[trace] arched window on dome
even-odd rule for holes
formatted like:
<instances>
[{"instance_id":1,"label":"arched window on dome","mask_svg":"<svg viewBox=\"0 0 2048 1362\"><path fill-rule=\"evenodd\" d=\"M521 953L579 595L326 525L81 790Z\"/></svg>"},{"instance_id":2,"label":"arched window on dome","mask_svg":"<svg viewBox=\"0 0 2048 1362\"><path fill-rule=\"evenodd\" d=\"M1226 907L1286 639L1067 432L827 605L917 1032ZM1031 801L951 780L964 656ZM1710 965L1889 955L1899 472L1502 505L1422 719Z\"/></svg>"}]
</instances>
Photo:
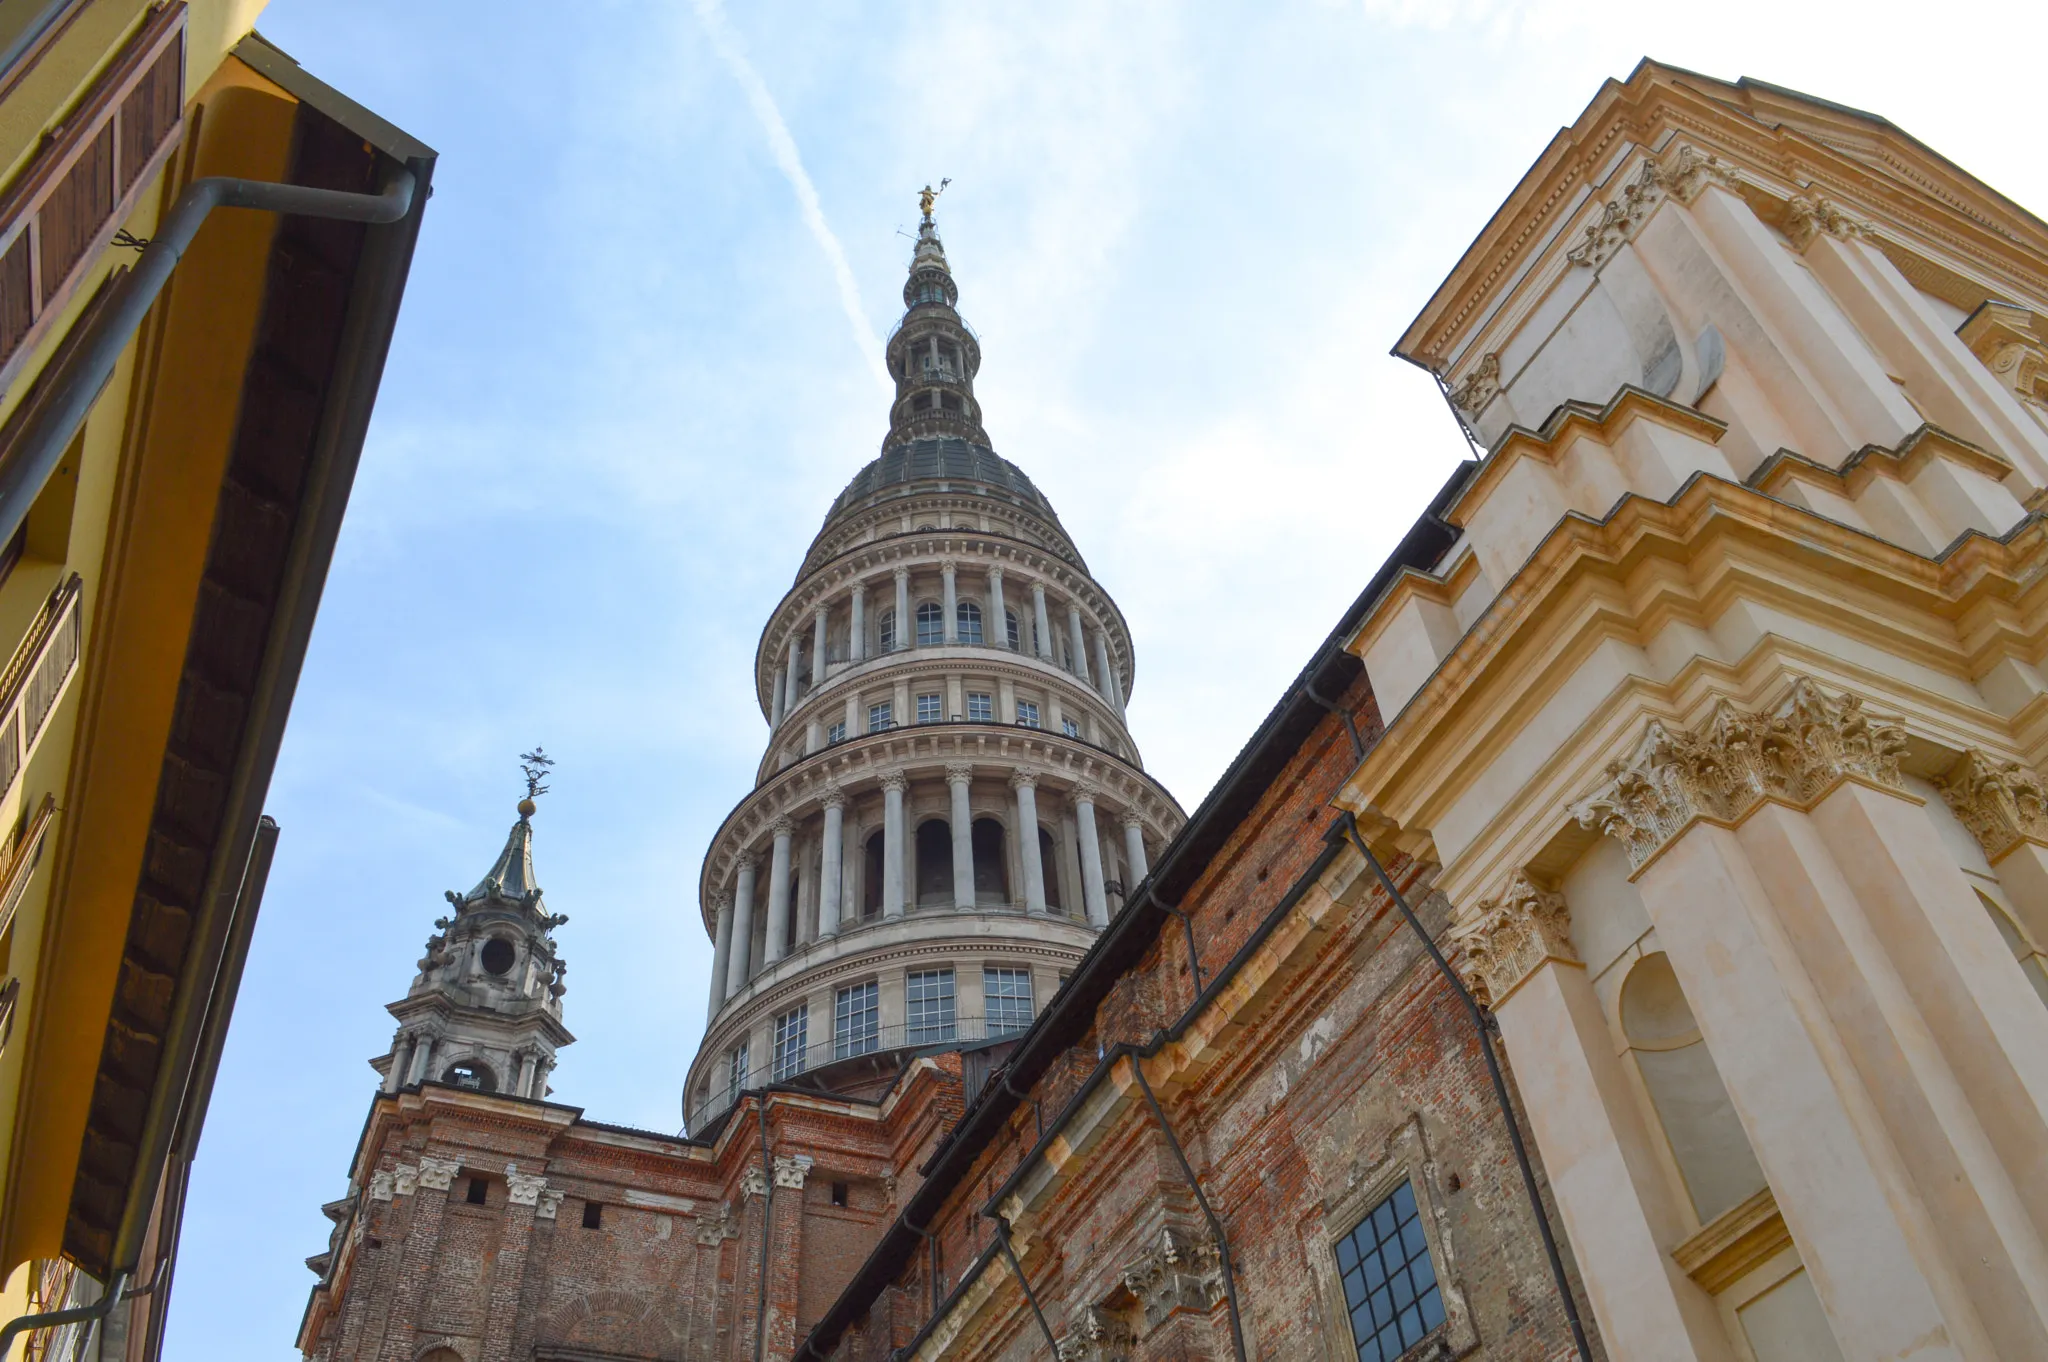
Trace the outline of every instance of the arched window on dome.
<instances>
[{"instance_id":1,"label":"arched window on dome","mask_svg":"<svg viewBox=\"0 0 2048 1362\"><path fill-rule=\"evenodd\" d=\"M1007 647L1013 651L1021 651L1021 634L1019 618L1014 611L1005 610L1005 624Z\"/></svg>"},{"instance_id":2,"label":"arched window on dome","mask_svg":"<svg viewBox=\"0 0 2048 1362\"><path fill-rule=\"evenodd\" d=\"M951 832L946 820L934 818L926 821L917 828L916 841L915 903L920 907L950 905L953 898L953 870Z\"/></svg>"},{"instance_id":3,"label":"arched window on dome","mask_svg":"<svg viewBox=\"0 0 2048 1362\"><path fill-rule=\"evenodd\" d=\"M899 645L895 612L893 608L883 610L878 617L878 626L879 652L886 653L896 650Z\"/></svg>"},{"instance_id":4,"label":"arched window on dome","mask_svg":"<svg viewBox=\"0 0 2048 1362\"><path fill-rule=\"evenodd\" d=\"M1045 900L1048 910L1063 911L1059 885L1058 862L1054 840L1050 832L1041 826L1038 833Z\"/></svg>"},{"instance_id":5,"label":"arched window on dome","mask_svg":"<svg viewBox=\"0 0 2048 1362\"><path fill-rule=\"evenodd\" d=\"M881 916L884 873L885 839L883 831L876 831L869 836L864 846L861 915L864 921Z\"/></svg>"},{"instance_id":6,"label":"arched window on dome","mask_svg":"<svg viewBox=\"0 0 2048 1362\"><path fill-rule=\"evenodd\" d=\"M991 817L973 820L971 828L971 843L975 897L978 905L1003 905L1010 902L1004 841L1005 835L1003 825Z\"/></svg>"},{"instance_id":7,"label":"arched window on dome","mask_svg":"<svg viewBox=\"0 0 2048 1362\"><path fill-rule=\"evenodd\" d=\"M937 646L944 642L944 625L943 610L939 603L928 601L918 605L916 613L916 642L918 647Z\"/></svg>"},{"instance_id":8,"label":"arched window on dome","mask_svg":"<svg viewBox=\"0 0 2048 1362\"><path fill-rule=\"evenodd\" d=\"M959 643L978 645L983 644L983 618L980 604L970 601L961 601L956 604Z\"/></svg>"}]
</instances>

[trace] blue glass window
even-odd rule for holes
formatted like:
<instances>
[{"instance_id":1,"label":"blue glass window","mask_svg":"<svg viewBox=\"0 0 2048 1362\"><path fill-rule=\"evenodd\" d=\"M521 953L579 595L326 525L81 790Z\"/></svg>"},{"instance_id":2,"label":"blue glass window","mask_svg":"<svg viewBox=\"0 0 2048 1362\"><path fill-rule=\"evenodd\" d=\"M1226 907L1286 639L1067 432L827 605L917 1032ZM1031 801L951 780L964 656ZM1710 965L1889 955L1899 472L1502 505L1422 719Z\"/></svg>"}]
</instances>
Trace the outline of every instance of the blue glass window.
<instances>
[{"instance_id":1,"label":"blue glass window","mask_svg":"<svg viewBox=\"0 0 2048 1362\"><path fill-rule=\"evenodd\" d=\"M1443 1322L1445 1313L1411 1185L1405 1181L1336 1244L1336 1255L1359 1362L1394 1362Z\"/></svg>"}]
</instances>

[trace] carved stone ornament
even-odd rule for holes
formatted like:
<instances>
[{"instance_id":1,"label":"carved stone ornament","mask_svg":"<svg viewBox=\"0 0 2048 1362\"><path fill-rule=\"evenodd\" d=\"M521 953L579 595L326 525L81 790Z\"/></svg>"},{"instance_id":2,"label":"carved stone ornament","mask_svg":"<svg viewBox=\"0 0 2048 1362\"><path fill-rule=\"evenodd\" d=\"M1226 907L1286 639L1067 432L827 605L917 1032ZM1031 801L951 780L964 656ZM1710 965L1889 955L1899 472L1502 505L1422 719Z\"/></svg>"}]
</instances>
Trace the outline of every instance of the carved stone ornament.
<instances>
[{"instance_id":1,"label":"carved stone ornament","mask_svg":"<svg viewBox=\"0 0 2048 1362\"><path fill-rule=\"evenodd\" d=\"M393 1189L396 1196L404 1196L413 1194L417 1186L420 1170L415 1166L407 1164L398 1164L393 1172Z\"/></svg>"},{"instance_id":2,"label":"carved stone ornament","mask_svg":"<svg viewBox=\"0 0 2048 1362\"><path fill-rule=\"evenodd\" d=\"M418 1173L419 1186L424 1189L442 1191L448 1190L459 1167L457 1161L421 1156Z\"/></svg>"},{"instance_id":3,"label":"carved stone ornament","mask_svg":"<svg viewBox=\"0 0 2048 1362\"><path fill-rule=\"evenodd\" d=\"M774 1161L775 1185L779 1188L800 1189L804 1186L813 1163L811 1156L800 1155L791 1157L777 1156Z\"/></svg>"},{"instance_id":4,"label":"carved stone ornament","mask_svg":"<svg viewBox=\"0 0 2048 1362\"><path fill-rule=\"evenodd\" d=\"M1578 961L1569 939L1569 911L1562 896L1537 886L1523 871L1516 871L1500 894L1480 902L1470 917L1452 926L1450 936L1460 949L1459 971L1477 1001L1491 1009L1548 959Z\"/></svg>"},{"instance_id":5,"label":"carved stone ornament","mask_svg":"<svg viewBox=\"0 0 2048 1362\"><path fill-rule=\"evenodd\" d=\"M1661 848L1700 818L1735 826L1766 800L1774 800L1807 809L1844 779L1857 778L1892 790L1903 787L1899 764L1907 738L1902 725L1867 714L1856 695L1830 696L1802 677L1781 706L1769 713L1750 715L1721 700L1700 730L1674 732L1653 719L1629 759L1608 763L1605 786L1570 809L1573 817L1585 827L1623 842L1634 870L1642 868Z\"/></svg>"},{"instance_id":6,"label":"carved stone ornament","mask_svg":"<svg viewBox=\"0 0 2048 1362\"><path fill-rule=\"evenodd\" d=\"M882 776L878 782L881 788L886 791L895 791L900 793L907 790L909 782L907 775L900 771L892 771Z\"/></svg>"},{"instance_id":7,"label":"carved stone ornament","mask_svg":"<svg viewBox=\"0 0 2048 1362\"><path fill-rule=\"evenodd\" d=\"M1740 182L1734 171L1719 162L1718 158L1685 144L1661 171L1661 177L1671 193L1682 203L1689 205L1710 185L1717 185L1733 192L1739 192Z\"/></svg>"},{"instance_id":8,"label":"carved stone ornament","mask_svg":"<svg viewBox=\"0 0 2048 1362\"><path fill-rule=\"evenodd\" d=\"M1101 1307L1089 1306L1078 1313L1066 1335L1058 1344L1057 1355L1059 1362L1127 1362L1137 1342L1135 1331L1118 1315Z\"/></svg>"},{"instance_id":9,"label":"carved stone ornament","mask_svg":"<svg viewBox=\"0 0 2048 1362\"><path fill-rule=\"evenodd\" d=\"M729 1204L721 1203L714 1214L708 1211L698 1215L696 1236L699 1246L715 1246L725 1239L738 1237L741 1231L737 1216L733 1215Z\"/></svg>"},{"instance_id":10,"label":"carved stone ornament","mask_svg":"<svg viewBox=\"0 0 2048 1362\"><path fill-rule=\"evenodd\" d=\"M848 801L845 791L837 785L832 785L827 787L819 801L821 808L845 808Z\"/></svg>"},{"instance_id":11,"label":"carved stone ornament","mask_svg":"<svg viewBox=\"0 0 2048 1362\"><path fill-rule=\"evenodd\" d=\"M779 816L771 822L770 829L773 836L778 840L794 837L795 827L793 820L786 816Z\"/></svg>"},{"instance_id":12,"label":"carved stone ornament","mask_svg":"<svg viewBox=\"0 0 2048 1362\"><path fill-rule=\"evenodd\" d=\"M372 1173L370 1181L370 1198L375 1201L392 1201L394 1194L394 1181L392 1172L379 1170Z\"/></svg>"},{"instance_id":13,"label":"carved stone ornament","mask_svg":"<svg viewBox=\"0 0 2048 1362\"><path fill-rule=\"evenodd\" d=\"M767 1178L761 1167L757 1165L746 1169L741 1180L741 1192L744 1197L757 1197L765 1195L767 1186Z\"/></svg>"},{"instance_id":14,"label":"carved stone ornament","mask_svg":"<svg viewBox=\"0 0 2048 1362\"><path fill-rule=\"evenodd\" d=\"M1008 783L1012 789L1035 789L1039 779L1038 773L1027 769L1021 769L1013 772L1009 778Z\"/></svg>"},{"instance_id":15,"label":"carved stone ornament","mask_svg":"<svg viewBox=\"0 0 2048 1362\"><path fill-rule=\"evenodd\" d=\"M1995 862L2022 841L2032 841L2048 847L2048 785L2037 772L2015 763L2001 762L1972 748L1936 784L1948 805L1984 848L1987 858Z\"/></svg>"},{"instance_id":16,"label":"carved stone ornament","mask_svg":"<svg viewBox=\"0 0 2048 1362\"><path fill-rule=\"evenodd\" d=\"M973 767L969 764L963 763L949 764L945 769L946 780L949 784L971 784L973 776Z\"/></svg>"},{"instance_id":17,"label":"carved stone ornament","mask_svg":"<svg viewBox=\"0 0 2048 1362\"><path fill-rule=\"evenodd\" d=\"M1214 1243L1192 1239L1171 1227L1165 1228L1149 1254L1127 1267L1122 1274L1123 1286L1141 1305L1147 1330L1158 1326L1179 1309L1189 1309L1206 1313L1224 1299L1220 1257Z\"/></svg>"},{"instance_id":18,"label":"carved stone ornament","mask_svg":"<svg viewBox=\"0 0 2048 1362\"><path fill-rule=\"evenodd\" d=\"M1567 251L1567 258L1574 264L1598 270L1629 240L1666 196L1662 171L1655 162L1645 162L1640 171L1605 206L1597 218L1585 228L1581 243Z\"/></svg>"},{"instance_id":19,"label":"carved stone ornament","mask_svg":"<svg viewBox=\"0 0 2048 1362\"><path fill-rule=\"evenodd\" d=\"M1872 232L1869 225L1848 215L1828 199L1817 196L1795 196L1788 202L1784 217L1784 231L1796 250L1804 252L1819 235L1824 234L1845 240L1867 236Z\"/></svg>"},{"instance_id":20,"label":"carved stone ornament","mask_svg":"<svg viewBox=\"0 0 2048 1362\"><path fill-rule=\"evenodd\" d=\"M1084 780L1076 783L1072 788L1069 794L1070 801L1076 805L1085 804L1093 806L1098 802L1101 793L1099 787L1091 782Z\"/></svg>"},{"instance_id":21,"label":"carved stone ornament","mask_svg":"<svg viewBox=\"0 0 2048 1362\"><path fill-rule=\"evenodd\" d=\"M1450 401L1469 416L1478 416L1500 391L1500 365L1497 353L1484 354L1478 365L1450 391Z\"/></svg>"},{"instance_id":22,"label":"carved stone ornament","mask_svg":"<svg viewBox=\"0 0 2048 1362\"><path fill-rule=\"evenodd\" d=\"M562 1189L542 1188L539 1194L535 1214L536 1219L551 1221L557 1219L560 1206L566 1194Z\"/></svg>"},{"instance_id":23,"label":"carved stone ornament","mask_svg":"<svg viewBox=\"0 0 2048 1362\"><path fill-rule=\"evenodd\" d=\"M515 1164L507 1163L505 1173L508 1186L508 1202L512 1205L536 1205L541 1193L546 1187L545 1176L520 1173Z\"/></svg>"}]
</instances>

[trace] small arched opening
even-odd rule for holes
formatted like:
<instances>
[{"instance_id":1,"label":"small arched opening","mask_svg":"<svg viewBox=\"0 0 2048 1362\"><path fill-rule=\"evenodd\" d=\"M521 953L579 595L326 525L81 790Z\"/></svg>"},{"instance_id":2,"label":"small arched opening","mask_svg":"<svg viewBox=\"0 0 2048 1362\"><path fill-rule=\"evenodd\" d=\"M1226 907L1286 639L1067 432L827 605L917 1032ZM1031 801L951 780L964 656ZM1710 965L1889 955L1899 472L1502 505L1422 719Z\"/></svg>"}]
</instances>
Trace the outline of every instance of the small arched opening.
<instances>
[{"instance_id":1,"label":"small arched opening","mask_svg":"<svg viewBox=\"0 0 2048 1362\"><path fill-rule=\"evenodd\" d=\"M1005 610L1005 627L1007 646L1011 651L1021 651L1021 633L1019 619L1015 611Z\"/></svg>"},{"instance_id":2,"label":"small arched opening","mask_svg":"<svg viewBox=\"0 0 2048 1362\"><path fill-rule=\"evenodd\" d=\"M866 839L863 858L862 919L871 919L881 915L883 908L882 902L885 852L884 832L877 830Z\"/></svg>"},{"instance_id":3,"label":"small arched opening","mask_svg":"<svg viewBox=\"0 0 2048 1362\"><path fill-rule=\"evenodd\" d=\"M980 645L984 642L982 610L979 604L971 601L960 601L956 605L958 641L964 644Z\"/></svg>"},{"instance_id":4,"label":"small arched opening","mask_svg":"<svg viewBox=\"0 0 2048 1362\"><path fill-rule=\"evenodd\" d=\"M943 906L951 902L953 866L950 828L943 819L930 819L919 826L916 835L916 887L915 900L918 906Z\"/></svg>"},{"instance_id":5,"label":"small arched opening","mask_svg":"<svg viewBox=\"0 0 2048 1362\"><path fill-rule=\"evenodd\" d=\"M916 642L919 647L940 646L944 640L944 611L938 602L928 601L920 604L916 611Z\"/></svg>"},{"instance_id":6,"label":"small arched opening","mask_svg":"<svg viewBox=\"0 0 2048 1362\"><path fill-rule=\"evenodd\" d=\"M497 1079L489 1067L474 1059L464 1059L449 1066L443 1073L442 1082L452 1086L488 1093L497 1091L498 1086Z\"/></svg>"},{"instance_id":7,"label":"small arched opening","mask_svg":"<svg viewBox=\"0 0 2048 1362\"><path fill-rule=\"evenodd\" d=\"M883 653L894 651L898 646L898 632L895 612L892 608L881 611L877 621L878 633L878 652Z\"/></svg>"},{"instance_id":8,"label":"small arched opening","mask_svg":"<svg viewBox=\"0 0 2048 1362\"><path fill-rule=\"evenodd\" d=\"M1059 888L1058 861L1054 839L1048 830L1041 827L1038 832L1041 865L1046 905L1049 910L1064 910Z\"/></svg>"},{"instance_id":9,"label":"small arched opening","mask_svg":"<svg viewBox=\"0 0 2048 1362\"><path fill-rule=\"evenodd\" d=\"M1002 905L1011 901L1004 852L1004 829L1001 823L990 817L973 821L971 832L975 897L978 905Z\"/></svg>"}]
</instances>

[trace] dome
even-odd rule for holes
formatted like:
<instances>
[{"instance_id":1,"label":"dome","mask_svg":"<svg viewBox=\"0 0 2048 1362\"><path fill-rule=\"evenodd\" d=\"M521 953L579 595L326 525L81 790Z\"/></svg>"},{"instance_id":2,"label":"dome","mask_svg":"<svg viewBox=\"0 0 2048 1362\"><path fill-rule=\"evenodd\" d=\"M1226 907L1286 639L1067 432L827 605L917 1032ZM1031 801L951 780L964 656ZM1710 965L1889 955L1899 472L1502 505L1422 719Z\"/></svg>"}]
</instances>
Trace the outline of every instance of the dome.
<instances>
[{"instance_id":1,"label":"dome","mask_svg":"<svg viewBox=\"0 0 2048 1362\"><path fill-rule=\"evenodd\" d=\"M988 448L957 438L916 438L891 446L858 472L834 502L826 518L825 525L877 496L911 484L937 481L979 483L1005 499L1011 500L1056 523L1058 518L1047 500L1022 470Z\"/></svg>"}]
</instances>

